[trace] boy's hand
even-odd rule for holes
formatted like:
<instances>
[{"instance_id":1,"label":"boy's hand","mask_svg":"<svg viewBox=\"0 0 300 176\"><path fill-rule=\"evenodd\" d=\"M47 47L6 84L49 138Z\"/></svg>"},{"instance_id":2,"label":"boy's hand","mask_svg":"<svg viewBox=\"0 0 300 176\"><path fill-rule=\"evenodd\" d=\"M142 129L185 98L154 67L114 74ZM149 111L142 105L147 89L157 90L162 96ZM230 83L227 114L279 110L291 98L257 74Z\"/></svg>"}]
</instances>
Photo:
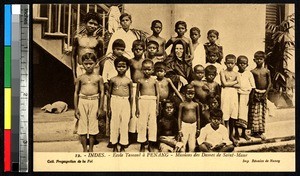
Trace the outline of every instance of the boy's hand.
<instances>
[{"instance_id":1,"label":"boy's hand","mask_svg":"<svg viewBox=\"0 0 300 176\"><path fill-rule=\"evenodd\" d=\"M189 84L188 83L188 82L184 77L180 76L179 75L180 81L183 85Z\"/></svg>"},{"instance_id":2,"label":"boy's hand","mask_svg":"<svg viewBox=\"0 0 300 176\"><path fill-rule=\"evenodd\" d=\"M138 119L140 114L140 113L139 109L137 109L135 114Z\"/></svg>"},{"instance_id":3,"label":"boy's hand","mask_svg":"<svg viewBox=\"0 0 300 176\"><path fill-rule=\"evenodd\" d=\"M76 119L78 119L79 121L80 117L80 113L78 109L76 109L74 114Z\"/></svg>"},{"instance_id":4,"label":"boy's hand","mask_svg":"<svg viewBox=\"0 0 300 176\"><path fill-rule=\"evenodd\" d=\"M218 144L213 148L217 150L218 150L224 147L226 145L223 143L219 144Z\"/></svg>"},{"instance_id":5,"label":"boy's hand","mask_svg":"<svg viewBox=\"0 0 300 176\"><path fill-rule=\"evenodd\" d=\"M200 130L197 130L196 134L196 138L198 138L200 135Z\"/></svg>"}]
</instances>

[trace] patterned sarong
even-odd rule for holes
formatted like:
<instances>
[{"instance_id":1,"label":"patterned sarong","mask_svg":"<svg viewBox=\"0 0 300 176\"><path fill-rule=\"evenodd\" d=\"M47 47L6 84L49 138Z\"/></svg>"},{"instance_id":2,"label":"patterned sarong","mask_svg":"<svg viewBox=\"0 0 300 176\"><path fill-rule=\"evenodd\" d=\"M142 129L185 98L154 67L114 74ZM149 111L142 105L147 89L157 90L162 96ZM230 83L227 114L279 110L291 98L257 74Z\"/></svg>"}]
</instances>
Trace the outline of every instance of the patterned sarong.
<instances>
[{"instance_id":1,"label":"patterned sarong","mask_svg":"<svg viewBox=\"0 0 300 176\"><path fill-rule=\"evenodd\" d=\"M249 122L248 120L249 129L251 129L252 133L264 133L265 131L265 119L267 108L267 101L266 97L265 99L262 98L265 92L259 90L255 90L253 99L249 101Z\"/></svg>"}]
</instances>

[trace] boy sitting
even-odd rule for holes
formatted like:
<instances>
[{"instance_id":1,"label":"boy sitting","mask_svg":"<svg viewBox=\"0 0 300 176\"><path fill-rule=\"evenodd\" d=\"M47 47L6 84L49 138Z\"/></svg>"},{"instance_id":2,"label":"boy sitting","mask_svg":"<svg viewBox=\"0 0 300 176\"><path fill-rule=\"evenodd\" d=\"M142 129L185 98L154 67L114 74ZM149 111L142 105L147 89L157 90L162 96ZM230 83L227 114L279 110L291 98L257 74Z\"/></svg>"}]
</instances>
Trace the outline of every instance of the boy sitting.
<instances>
[{"instance_id":1,"label":"boy sitting","mask_svg":"<svg viewBox=\"0 0 300 176\"><path fill-rule=\"evenodd\" d=\"M211 122L201 129L200 135L198 139L197 140L200 145L199 148L201 152L231 152L234 150L234 146L233 146L231 141L229 140L227 128L221 124L223 114L221 110L219 109L215 109L210 112L210 116Z\"/></svg>"}]
</instances>

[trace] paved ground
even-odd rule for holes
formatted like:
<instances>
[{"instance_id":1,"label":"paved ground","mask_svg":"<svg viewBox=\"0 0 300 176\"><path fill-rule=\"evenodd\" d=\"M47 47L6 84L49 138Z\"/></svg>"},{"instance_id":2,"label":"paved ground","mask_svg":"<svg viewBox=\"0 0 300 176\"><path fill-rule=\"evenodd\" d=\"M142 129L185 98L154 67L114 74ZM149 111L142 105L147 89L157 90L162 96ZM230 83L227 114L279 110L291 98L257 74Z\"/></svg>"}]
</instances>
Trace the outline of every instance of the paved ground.
<instances>
[{"instance_id":1,"label":"paved ground","mask_svg":"<svg viewBox=\"0 0 300 176\"><path fill-rule=\"evenodd\" d=\"M74 110L68 111L62 114L54 114L44 113L38 109L34 109L34 151L41 152L78 152L83 151L77 135L72 134L73 119ZM287 109L276 109L273 117L266 118L266 135L267 139L284 137L291 136L295 136L295 108L291 108ZM102 138L99 144L94 146L94 152L110 152L113 150L106 147L108 142L108 138ZM133 144L128 147L125 151L139 151L139 144ZM257 141L257 138L252 140Z\"/></svg>"}]
</instances>

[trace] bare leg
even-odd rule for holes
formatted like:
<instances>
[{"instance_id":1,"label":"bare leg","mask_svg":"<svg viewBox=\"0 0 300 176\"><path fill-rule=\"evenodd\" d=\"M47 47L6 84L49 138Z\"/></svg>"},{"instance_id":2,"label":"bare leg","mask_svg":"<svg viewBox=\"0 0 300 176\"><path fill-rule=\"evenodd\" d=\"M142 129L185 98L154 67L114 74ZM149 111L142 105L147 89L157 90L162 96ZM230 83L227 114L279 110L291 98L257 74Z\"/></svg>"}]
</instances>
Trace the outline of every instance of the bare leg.
<instances>
[{"instance_id":1,"label":"bare leg","mask_svg":"<svg viewBox=\"0 0 300 176\"><path fill-rule=\"evenodd\" d=\"M121 145L120 152L125 152L125 146L123 145Z\"/></svg>"},{"instance_id":2,"label":"bare leg","mask_svg":"<svg viewBox=\"0 0 300 176\"><path fill-rule=\"evenodd\" d=\"M145 152L145 143L141 143L140 150L140 152Z\"/></svg>"},{"instance_id":3,"label":"bare leg","mask_svg":"<svg viewBox=\"0 0 300 176\"><path fill-rule=\"evenodd\" d=\"M248 141L249 139L250 141L250 137L246 134L246 129L244 128L242 128L242 133L241 137Z\"/></svg>"},{"instance_id":4,"label":"bare leg","mask_svg":"<svg viewBox=\"0 0 300 176\"><path fill-rule=\"evenodd\" d=\"M113 144L113 152L118 152L117 144Z\"/></svg>"},{"instance_id":5,"label":"bare leg","mask_svg":"<svg viewBox=\"0 0 300 176\"><path fill-rule=\"evenodd\" d=\"M227 129L229 125L229 120L225 120L227 121L224 121L224 124Z\"/></svg>"},{"instance_id":6,"label":"bare leg","mask_svg":"<svg viewBox=\"0 0 300 176\"><path fill-rule=\"evenodd\" d=\"M80 135L80 140L83 147L83 152L88 152L87 147L87 135Z\"/></svg>"},{"instance_id":7,"label":"bare leg","mask_svg":"<svg viewBox=\"0 0 300 176\"><path fill-rule=\"evenodd\" d=\"M234 146L232 145L226 145L222 148L221 148L219 152L232 152L234 150Z\"/></svg>"},{"instance_id":8,"label":"bare leg","mask_svg":"<svg viewBox=\"0 0 300 176\"><path fill-rule=\"evenodd\" d=\"M93 152L93 148L95 141L95 135L89 135L89 152Z\"/></svg>"},{"instance_id":9,"label":"bare leg","mask_svg":"<svg viewBox=\"0 0 300 176\"><path fill-rule=\"evenodd\" d=\"M238 128L236 125L236 121L238 120L234 119L233 118L234 122L235 134L234 136L236 140L240 140L240 138L238 137L240 137L239 133Z\"/></svg>"},{"instance_id":10,"label":"bare leg","mask_svg":"<svg viewBox=\"0 0 300 176\"><path fill-rule=\"evenodd\" d=\"M202 144L199 146L199 150L202 152L210 152L213 150L208 149L206 145L205 144Z\"/></svg>"},{"instance_id":11,"label":"bare leg","mask_svg":"<svg viewBox=\"0 0 300 176\"><path fill-rule=\"evenodd\" d=\"M233 129L235 126L235 121L237 120L230 118L229 121L229 137L231 141L232 141L234 146L237 146L238 144L237 140L233 137Z\"/></svg>"}]
</instances>

